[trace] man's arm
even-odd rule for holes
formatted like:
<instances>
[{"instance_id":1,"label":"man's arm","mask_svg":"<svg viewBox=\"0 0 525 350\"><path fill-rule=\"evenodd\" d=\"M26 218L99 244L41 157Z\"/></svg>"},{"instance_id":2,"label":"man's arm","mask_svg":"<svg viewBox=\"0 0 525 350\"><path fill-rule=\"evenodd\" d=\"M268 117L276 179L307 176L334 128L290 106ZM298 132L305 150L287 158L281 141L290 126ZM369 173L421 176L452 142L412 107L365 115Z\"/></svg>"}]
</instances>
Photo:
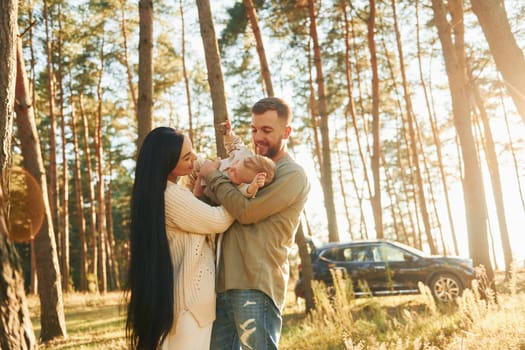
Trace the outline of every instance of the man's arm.
<instances>
[{"instance_id":1,"label":"man's arm","mask_svg":"<svg viewBox=\"0 0 525 350\"><path fill-rule=\"evenodd\" d=\"M265 219L269 216L280 212L286 209L297 201L303 201L309 191L309 186L306 175L299 167L294 166L278 174L273 182L269 185L259 190L257 197L249 199L243 196L229 180L218 171L210 171L203 175L209 187L215 194L221 203L226 209L232 215L242 224L249 224L258 222Z\"/></svg>"}]
</instances>

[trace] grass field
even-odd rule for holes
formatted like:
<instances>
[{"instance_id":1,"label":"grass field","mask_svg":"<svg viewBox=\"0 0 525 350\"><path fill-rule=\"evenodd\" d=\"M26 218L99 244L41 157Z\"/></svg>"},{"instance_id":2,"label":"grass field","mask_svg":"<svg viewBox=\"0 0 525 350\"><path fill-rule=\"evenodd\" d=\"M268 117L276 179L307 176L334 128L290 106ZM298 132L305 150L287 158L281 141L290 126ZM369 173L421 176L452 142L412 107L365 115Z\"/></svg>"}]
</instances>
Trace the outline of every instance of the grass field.
<instances>
[{"instance_id":1,"label":"grass field","mask_svg":"<svg viewBox=\"0 0 525 350\"><path fill-rule=\"evenodd\" d=\"M494 349L525 350L525 270L506 283L500 273L498 285L498 303L484 301L473 293L466 293L456 306L443 307L435 304L429 295L363 298L353 299L344 293L334 301L328 301L320 286L317 295L321 296L317 301L317 311L309 317L304 316L304 305L296 302L290 292L283 315L284 326L280 345L281 350L347 350L380 349L384 350L439 349L455 350ZM72 293L64 296L65 311L68 337L40 345L40 349L127 349L124 339L125 307L122 292L112 292L104 295ZM40 334L39 306L38 297L29 296L29 304L36 336Z\"/></svg>"}]
</instances>

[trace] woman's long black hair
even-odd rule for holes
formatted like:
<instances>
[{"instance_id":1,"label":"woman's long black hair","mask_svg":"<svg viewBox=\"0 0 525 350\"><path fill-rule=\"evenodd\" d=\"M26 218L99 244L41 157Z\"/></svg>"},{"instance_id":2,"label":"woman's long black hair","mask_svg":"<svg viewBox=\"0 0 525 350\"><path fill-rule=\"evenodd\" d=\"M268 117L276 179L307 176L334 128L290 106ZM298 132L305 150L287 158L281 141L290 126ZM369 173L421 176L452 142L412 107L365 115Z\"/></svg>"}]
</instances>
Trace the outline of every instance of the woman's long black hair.
<instances>
[{"instance_id":1,"label":"woman's long black hair","mask_svg":"<svg viewBox=\"0 0 525 350\"><path fill-rule=\"evenodd\" d=\"M129 295L129 300L126 325L126 333L131 349L148 350L155 350L169 332L173 323L174 289L173 272L165 224L165 212L164 193L169 173L174 169L179 159L185 136L171 128L160 127L151 131L144 140L137 159L131 205L130 259L127 291Z\"/></svg>"}]
</instances>

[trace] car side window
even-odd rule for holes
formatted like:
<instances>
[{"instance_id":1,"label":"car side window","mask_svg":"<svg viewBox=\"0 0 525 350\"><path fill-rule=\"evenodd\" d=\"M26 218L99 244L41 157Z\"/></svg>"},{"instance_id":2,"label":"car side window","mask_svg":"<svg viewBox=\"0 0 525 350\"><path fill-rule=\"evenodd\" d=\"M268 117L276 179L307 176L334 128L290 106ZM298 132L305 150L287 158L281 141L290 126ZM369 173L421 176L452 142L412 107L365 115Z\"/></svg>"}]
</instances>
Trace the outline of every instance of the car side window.
<instances>
[{"instance_id":1,"label":"car side window","mask_svg":"<svg viewBox=\"0 0 525 350\"><path fill-rule=\"evenodd\" d=\"M380 249L380 254L383 261L394 262L398 262L405 261L404 252L397 248L386 245L387 246L382 246L378 249Z\"/></svg>"},{"instance_id":2,"label":"car side window","mask_svg":"<svg viewBox=\"0 0 525 350\"><path fill-rule=\"evenodd\" d=\"M359 247L349 247L344 249L344 260L350 262L368 262L373 261L373 256L372 256L368 247L361 247L357 246Z\"/></svg>"},{"instance_id":3,"label":"car side window","mask_svg":"<svg viewBox=\"0 0 525 350\"><path fill-rule=\"evenodd\" d=\"M345 261L344 252L342 249L334 247L326 250L323 252L322 257L328 260L335 261Z\"/></svg>"}]
</instances>

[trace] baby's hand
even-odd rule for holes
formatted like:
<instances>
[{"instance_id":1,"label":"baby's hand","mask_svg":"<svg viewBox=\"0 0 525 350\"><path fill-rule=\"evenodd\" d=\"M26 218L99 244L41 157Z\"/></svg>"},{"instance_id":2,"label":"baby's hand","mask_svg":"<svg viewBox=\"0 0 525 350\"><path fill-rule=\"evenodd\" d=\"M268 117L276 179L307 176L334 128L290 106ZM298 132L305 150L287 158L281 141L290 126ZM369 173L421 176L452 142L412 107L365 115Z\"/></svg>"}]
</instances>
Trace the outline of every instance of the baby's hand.
<instances>
[{"instance_id":1,"label":"baby's hand","mask_svg":"<svg viewBox=\"0 0 525 350\"><path fill-rule=\"evenodd\" d=\"M263 172L259 173L258 172L252 181L252 184L258 188L264 187L267 174Z\"/></svg>"},{"instance_id":2,"label":"baby's hand","mask_svg":"<svg viewBox=\"0 0 525 350\"><path fill-rule=\"evenodd\" d=\"M220 124L220 130L223 135L231 135L231 124L229 119L227 119L227 120L221 123Z\"/></svg>"}]
</instances>

